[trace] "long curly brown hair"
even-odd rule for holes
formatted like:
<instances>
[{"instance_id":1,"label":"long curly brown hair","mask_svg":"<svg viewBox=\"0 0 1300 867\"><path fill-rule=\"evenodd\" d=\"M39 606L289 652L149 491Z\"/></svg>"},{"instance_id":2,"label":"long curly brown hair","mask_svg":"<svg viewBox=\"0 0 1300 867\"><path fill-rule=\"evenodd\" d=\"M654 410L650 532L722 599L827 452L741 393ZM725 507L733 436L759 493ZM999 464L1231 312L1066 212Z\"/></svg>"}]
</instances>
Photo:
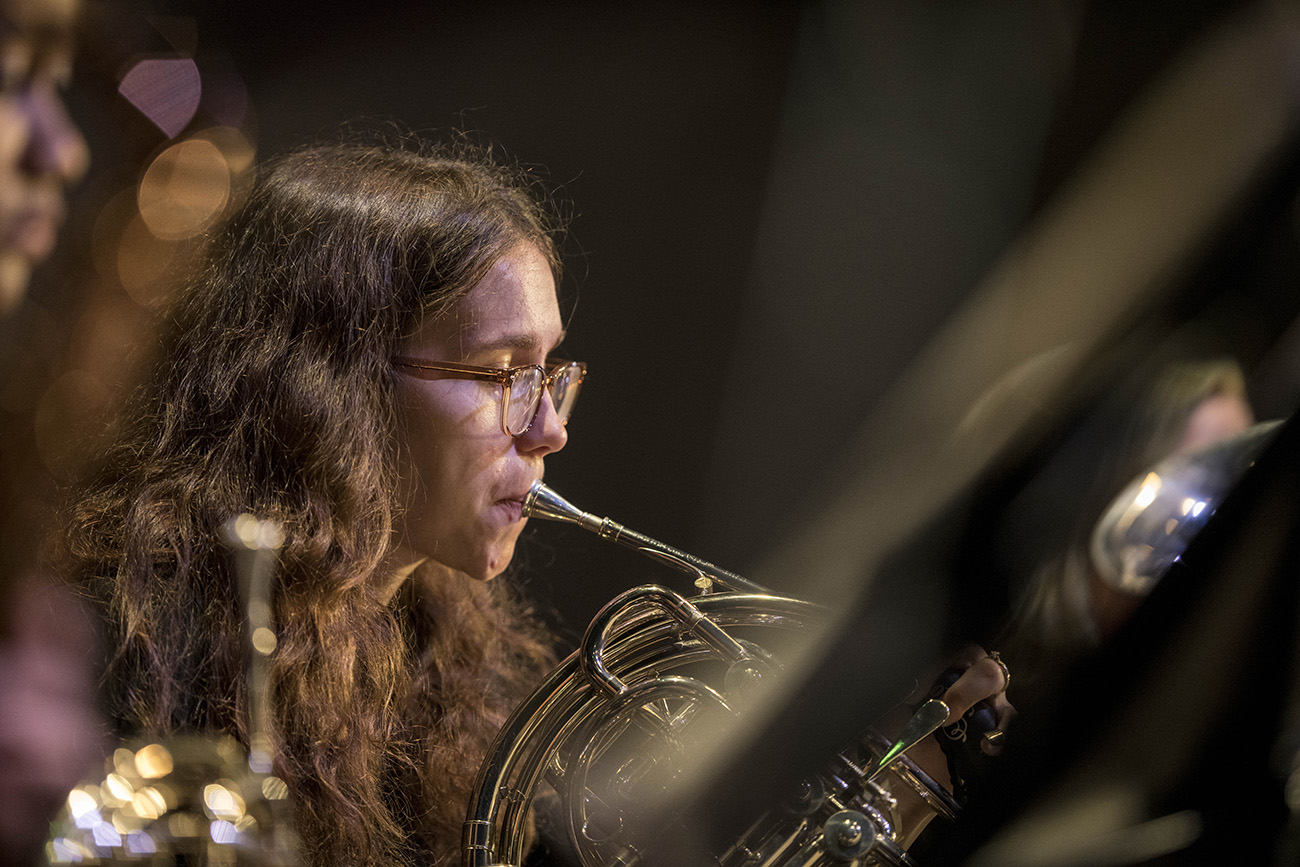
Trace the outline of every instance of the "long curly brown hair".
<instances>
[{"instance_id":1,"label":"long curly brown hair","mask_svg":"<svg viewBox=\"0 0 1300 867\"><path fill-rule=\"evenodd\" d=\"M441 149L420 147L336 145L299 151L266 167L244 205L213 237L161 329L157 361L125 411L116 443L71 497L62 549L71 573L104 610L113 642L104 680L107 705L122 734L168 735L182 730L247 735L243 618L220 528L241 511L279 522L285 532L275 609L279 638L272 671L277 769L290 784L305 852L313 864L385 864L448 860L458 846L470 786L488 743L513 706L553 660L538 620L502 580L486 584L464 577L409 581L395 599L381 599L380 565L389 551L399 510L391 355L400 339L463 296L519 241L535 244L556 265L555 226L519 173L461 145Z\"/></svg>"}]
</instances>

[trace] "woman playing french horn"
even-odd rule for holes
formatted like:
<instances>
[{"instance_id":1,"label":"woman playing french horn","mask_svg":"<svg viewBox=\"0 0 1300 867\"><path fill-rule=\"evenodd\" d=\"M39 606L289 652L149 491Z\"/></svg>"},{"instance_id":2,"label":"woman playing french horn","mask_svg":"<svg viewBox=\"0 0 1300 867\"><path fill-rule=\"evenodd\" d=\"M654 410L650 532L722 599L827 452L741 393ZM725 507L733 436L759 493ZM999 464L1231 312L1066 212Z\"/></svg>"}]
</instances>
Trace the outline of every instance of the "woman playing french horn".
<instances>
[{"instance_id":1,"label":"woman playing french horn","mask_svg":"<svg viewBox=\"0 0 1300 867\"><path fill-rule=\"evenodd\" d=\"M120 734L248 733L237 595L219 529L235 514L247 511L279 523L285 533L275 610L279 639L272 670L274 764L293 792L299 837L311 865L455 863L471 784L491 738L514 705L554 662L549 640L508 584L491 580L506 570L522 527L521 504L549 455L560 450L585 366L556 358L565 328L557 301L556 223L522 175L463 145L439 149L426 144L399 148L346 145L305 149L267 165L243 206L213 238L167 315L151 374L124 412L117 441L73 496L63 548L71 575L100 603L112 641L104 678L109 712ZM971 672L948 691L954 714L1000 690L1003 672L995 662L976 655L960 663Z\"/></svg>"}]
</instances>

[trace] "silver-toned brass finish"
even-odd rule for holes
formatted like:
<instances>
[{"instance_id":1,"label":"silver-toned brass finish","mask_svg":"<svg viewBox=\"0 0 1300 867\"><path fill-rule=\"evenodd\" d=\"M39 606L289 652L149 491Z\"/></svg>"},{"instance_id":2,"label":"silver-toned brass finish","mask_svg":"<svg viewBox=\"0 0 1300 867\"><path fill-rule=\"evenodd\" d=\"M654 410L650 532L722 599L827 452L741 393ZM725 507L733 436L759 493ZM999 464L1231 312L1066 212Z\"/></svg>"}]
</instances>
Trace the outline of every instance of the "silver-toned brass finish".
<instances>
[{"instance_id":1,"label":"silver-toned brass finish","mask_svg":"<svg viewBox=\"0 0 1300 867\"><path fill-rule=\"evenodd\" d=\"M1241 433L1194 452L1175 455L1164 460L1125 488L1112 502L1095 527L1090 542L1090 559L1100 578L1114 588L1136 596L1146 596L1185 550L1244 474L1277 434L1281 421L1260 422Z\"/></svg>"},{"instance_id":2,"label":"silver-toned brass finish","mask_svg":"<svg viewBox=\"0 0 1300 867\"><path fill-rule=\"evenodd\" d=\"M873 780L887 768L895 758L903 754L947 722L951 711L947 704L937 699L930 699L920 706L906 724L898 738L879 758L876 765L867 778L868 782Z\"/></svg>"},{"instance_id":3,"label":"silver-toned brass finish","mask_svg":"<svg viewBox=\"0 0 1300 867\"><path fill-rule=\"evenodd\" d=\"M590 623L579 646L516 710L501 731L479 773L462 836L465 867L518 867L526 857L534 821L570 851L564 853L584 866L641 864L636 833L658 833L637 825L650 812L670 803L672 782L690 765L694 747L718 736L734 718L744 714L752 686L779 671L778 650L825 621L825 610L805 600L734 589L755 587L752 582L602 518L581 511L538 482L525 502L524 515L575 524L694 576L701 593L689 599L663 586L631 588L607 604ZM710 853L721 867L812 867L837 864L909 865L905 849L928 818L957 816L957 801L909 759L905 752L948 719L947 705L933 700L919 708L894 741L870 731L779 806L762 817L724 852ZM912 807L906 814L898 805L905 799ZM730 590L712 593L714 582Z\"/></svg>"},{"instance_id":4,"label":"silver-toned brass finish","mask_svg":"<svg viewBox=\"0 0 1300 867\"><path fill-rule=\"evenodd\" d=\"M532 485L523 505L523 515L578 525L610 541L639 551L688 573L698 573L734 590L762 593L768 592L766 588L741 576L632 530L607 518L597 516L578 509L539 480Z\"/></svg>"}]
</instances>

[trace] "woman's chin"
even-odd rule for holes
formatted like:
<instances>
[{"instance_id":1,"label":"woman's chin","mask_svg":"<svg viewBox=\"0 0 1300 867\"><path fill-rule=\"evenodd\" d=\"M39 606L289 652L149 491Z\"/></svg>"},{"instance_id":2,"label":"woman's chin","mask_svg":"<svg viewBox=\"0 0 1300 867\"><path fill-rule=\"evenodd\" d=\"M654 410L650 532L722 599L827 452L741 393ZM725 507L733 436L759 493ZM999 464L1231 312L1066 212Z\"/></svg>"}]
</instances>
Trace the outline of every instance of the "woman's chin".
<instances>
[{"instance_id":1,"label":"woman's chin","mask_svg":"<svg viewBox=\"0 0 1300 867\"><path fill-rule=\"evenodd\" d=\"M489 581L506 571L513 559L516 541L518 536L518 528L510 536L508 543L493 550L485 560L483 567L479 574L472 576L480 580Z\"/></svg>"},{"instance_id":2,"label":"woman's chin","mask_svg":"<svg viewBox=\"0 0 1300 867\"><path fill-rule=\"evenodd\" d=\"M439 553L420 554L415 546L398 545L393 554L404 552L400 561L421 563L462 574L476 581L489 581L503 573L511 563L518 538L523 527L523 521L510 526L503 532L480 539L478 545L435 545L417 546L421 548L434 547Z\"/></svg>"},{"instance_id":3,"label":"woman's chin","mask_svg":"<svg viewBox=\"0 0 1300 867\"><path fill-rule=\"evenodd\" d=\"M485 565L484 568L473 574L470 575L477 580L484 581L491 581L503 573L509 565L511 561L513 553L513 546L510 552L506 555L499 559L494 559Z\"/></svg>"}]
</instances>

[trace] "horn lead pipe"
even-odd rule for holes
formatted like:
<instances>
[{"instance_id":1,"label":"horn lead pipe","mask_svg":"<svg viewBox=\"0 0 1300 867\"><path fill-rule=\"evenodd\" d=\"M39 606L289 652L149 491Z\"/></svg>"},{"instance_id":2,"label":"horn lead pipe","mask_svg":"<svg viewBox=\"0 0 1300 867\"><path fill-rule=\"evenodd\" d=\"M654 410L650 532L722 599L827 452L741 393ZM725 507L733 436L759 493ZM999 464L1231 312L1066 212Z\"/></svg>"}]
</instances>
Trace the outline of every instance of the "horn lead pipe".
<instances>
[{"instance_id":1,"label":"horn lead pipe","mask_svg":"<svg viewBox=\"0 0 1300 867\"><path fill-rule=\"evenodd\" d=\"M522 512L524 516L575 524L606 539L649 555L654 559L669 562L690 573L698 572L732 589L758 593L769 593L766 588L741 576L687 553L629 529L618 523L583 511L574 506L538 479L532 486L524 501Z\"/></svg>"}]
</instances>

